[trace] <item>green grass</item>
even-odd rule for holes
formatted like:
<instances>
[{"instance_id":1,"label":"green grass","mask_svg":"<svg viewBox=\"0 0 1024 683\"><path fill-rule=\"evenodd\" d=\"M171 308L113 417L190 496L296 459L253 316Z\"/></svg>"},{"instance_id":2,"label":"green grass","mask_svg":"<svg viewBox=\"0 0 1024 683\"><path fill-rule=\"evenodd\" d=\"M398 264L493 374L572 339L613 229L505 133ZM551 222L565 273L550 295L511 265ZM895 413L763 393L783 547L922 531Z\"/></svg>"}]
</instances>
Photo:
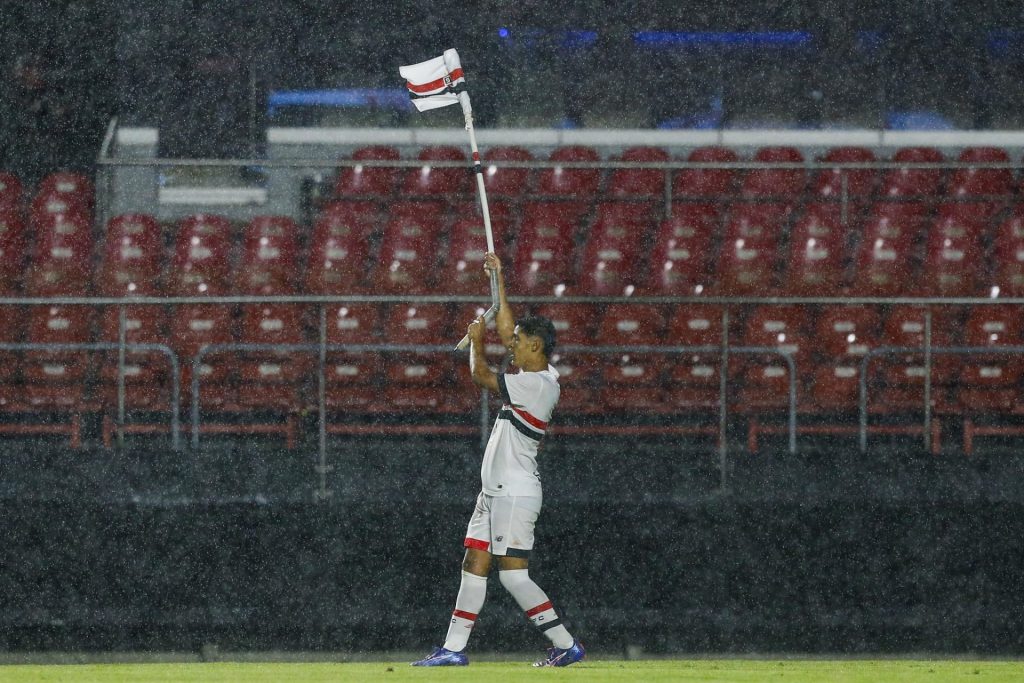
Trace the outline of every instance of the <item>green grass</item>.
<instances>
[{"instance_id":1,"label":"green grass","mask_svg":"<svg viewBox=\"0 0 1024 683\"><path fill-rule=\"evenodd\" d=\"M408 662L344 663L175 663L139 664L14 665L0 666L0 681L7 683L40 682L86 682L263 683L293 681L314 683L369 682L403 683L410 681L489 681L499 683L514 683L522 681L652 682L697 682L862 683L965 681L976 683L1024 681L1024 661L908 660L792 660L702 659L698 660L588 661L563 669L532 669L528 661L476 663L464 668L423 669L409 667Z\"/></svg>"}]
</instances>

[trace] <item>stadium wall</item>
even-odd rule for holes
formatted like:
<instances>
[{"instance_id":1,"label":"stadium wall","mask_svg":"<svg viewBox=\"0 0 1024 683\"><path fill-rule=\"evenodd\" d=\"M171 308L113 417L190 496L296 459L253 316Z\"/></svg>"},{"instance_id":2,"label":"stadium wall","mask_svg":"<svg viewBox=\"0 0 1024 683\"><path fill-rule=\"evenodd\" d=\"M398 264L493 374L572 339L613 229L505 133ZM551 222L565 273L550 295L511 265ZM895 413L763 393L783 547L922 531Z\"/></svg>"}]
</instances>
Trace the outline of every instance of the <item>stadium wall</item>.
<instances>
[{"instance_id":1,"label":"stadium wall","mask_svg":"<svg viewBox=\"0 0 1024 683\"><path fill-rule=\"evenodd\" d=\"M1024 480L1020 458L933 458L905 444L889 444L866 457L833 445L791 457L779 450L731 457L731 491L718 491L715 456L668 443L563 439L546 444L542 462L546 499L532 571L593 651L617 653L630 646L649 652L846 652L1023 653ZM169 451L83 452L5 446L0 462L3 559L0 563L0 648L7 650L196 650L214 644L223 651L260 649L339 650L426 649L442 637L457 587L462 535L478 484L478 452L472 441L381 439L340 442L331 449L333 498L314 503L314 459L256 445L217 445L190 459ZM471 646L478 651L534 649L543 645L495 579Z\"/></svg>"}]
</instances>

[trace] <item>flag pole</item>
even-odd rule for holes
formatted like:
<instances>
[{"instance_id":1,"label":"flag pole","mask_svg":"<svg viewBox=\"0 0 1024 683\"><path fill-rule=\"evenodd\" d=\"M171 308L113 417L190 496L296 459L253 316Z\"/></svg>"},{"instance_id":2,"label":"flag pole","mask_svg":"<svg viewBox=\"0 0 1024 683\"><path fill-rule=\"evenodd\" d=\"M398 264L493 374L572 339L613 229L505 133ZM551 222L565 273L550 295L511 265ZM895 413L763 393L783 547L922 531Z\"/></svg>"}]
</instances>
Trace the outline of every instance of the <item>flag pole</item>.
<instances>
[{"instance_id":1,"label":"flag pole","mask_svg":"<svg viewBox=\"0 0 1024 683\"><path fill-rule=\"evenodd\" d=\"M495 248L483 175L481 160L475 136L471 105L468 92L464 90L457 94L465 117L465 126L470 139L476 182L484 224L488 252L495 252ZM493 318L499 308L496 272L490 272L490 285L492 305L485 315L485 321L489 321L488 314ZM468 347L469 343L468 333L456 346L456 350L462 350Z\"/></svg>"}]
</instances>

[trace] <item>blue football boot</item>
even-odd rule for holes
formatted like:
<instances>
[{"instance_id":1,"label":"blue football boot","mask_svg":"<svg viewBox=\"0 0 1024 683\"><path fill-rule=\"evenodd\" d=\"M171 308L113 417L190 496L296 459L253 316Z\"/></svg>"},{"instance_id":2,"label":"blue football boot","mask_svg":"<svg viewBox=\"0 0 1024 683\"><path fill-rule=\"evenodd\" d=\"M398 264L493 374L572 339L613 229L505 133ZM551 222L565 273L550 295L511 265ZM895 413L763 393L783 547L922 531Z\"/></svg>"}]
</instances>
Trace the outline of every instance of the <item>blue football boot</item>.
<instances>
[{"instance_id":1,"label":"blue football boot","mask_svg":"<svg viewBox=\"0 0 1024 683\"><path fill-rule=\"evenodd\" d=\"M437 647L430 655L423 659L411 663L412 666L465 666L469 664L467 656L461 652L455 652L448 650L443 647Z\"/></svg>"},{"instance_id":2,"label":"blue football boot","mask_svg":"<svg viewBox=\"0 0 1024 683\"><path fill-rule=\"evenodd\" d=\"M546 659L534 663L533 666L538 667L545 667L549 666L560 667L567 666L580 661L585 657L585 650L582 644L578 640L574 640L573 644L569 649L551 648L547 650L548 654Z\"/></svg>"}]
</instances>

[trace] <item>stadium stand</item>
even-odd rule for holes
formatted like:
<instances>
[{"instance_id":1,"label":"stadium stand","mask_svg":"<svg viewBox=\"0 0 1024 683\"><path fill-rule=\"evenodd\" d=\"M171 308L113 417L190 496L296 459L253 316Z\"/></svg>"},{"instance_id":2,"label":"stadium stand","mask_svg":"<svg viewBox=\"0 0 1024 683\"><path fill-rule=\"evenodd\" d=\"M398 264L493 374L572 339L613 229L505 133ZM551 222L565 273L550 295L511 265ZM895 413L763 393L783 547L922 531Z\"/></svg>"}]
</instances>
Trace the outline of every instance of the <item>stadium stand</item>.
<instances>
[{"instance_id":1,"label":"stadium stand","mask_svg":"<svg viewBox=\"0 0 1024 683\"><path fill-rule=\"evenodd\" d=\"M925 147L898 149L889 155L858 146L813 151L771 146L743 154L725 147L698 147L676 158L715 163L751 160L765 169L678 169L671 174L671 214L664 216L666 173L660 169L508 168L503 161L599 162L596 148L569 145L547 152L507 145L483 152L494 236L515 294L621 296L617 304L545 304L531 307L554 321L561 346L632 345L720 346L722 307L689 304L658 307L629 301L631 296L835 296L836 305L812 307L731 306L730 344L786 348L797 362L799 433L854 434L860 396L861 364L867 351L888 345L921 350L871 358L867 377L871 433L922 435L924 309L918 306L850 306L846 296L1019 296L1024 289L1024 214L1016 200L1019 182L1008 168L834 169L829 163L918 162L1004 163L1013 160L1003 148L976 147L948 153ZM408 151L371 145L351 152L351 161L415 159L419 165L408 169L347 165L338 172L330 198L316 206L308 225L294 217L265 215L234 223L219 215L197 214L164 224L140 212L111 216L94 229L95 189L84 175L57 173L28 190L12 174L0 174L0 287L5 294L50 297L76 295L466 294L487 296L482 276L483 224L465 168L435 168L434 160L466 161L462 149L440 146ZM627 352L610 355L558 351L565 386L564 407L581 416L608 414L602 429L662 428L681 413L693 418L686 426L714 434L722 359L707 349L673 356ZM424 416L419 425L428 433L430 416L467 417L477 408L472 394L444 389L462 370L446 355L330 349L324 386L332 433L360 433L359 418ZM268 353L211 354L200 367L204 429L276 434L295 444L300 412L312 409L316 355ZM102 415L104 440L110 444L118 398L117 354L5 351L2 384L5 424L80 437L80 427L69 427L87 409ZM128 306L129 342L168 342L182 362L182 406L191 401L191 360L204 345L226 343L313 343L317 338L317 307L192 305L168 311L152 306ZM1024 364L1012 353L931 356L933 450L943 429L961 432L968 453L979 436L1016 435L1022 420L1015 405ZM355 303L327 307L327 344L444 344L482 310L482 304L383 306ZM747 424L749 446L756 450L760 435L783 432L790 371L778 358L733 356L728 366L729 408ZM74 307L5 307L6 342L116 341L117 308L100 310L97 326ZM165 431L170 389L166 358L129 352L124 380L129 431ZM986 329L1020 330L1020 320L995 306L933 308L931 345L1016 346L1014 333L987 338ZM606 159L660 163L673 158L668 149L629 146ZM814 158L818 170L771 168ZM454 432L474 428L435 419L433 427ZM504 349L492 342L487 355L497 367ZM53 430L31 417L45 412ZM642 425L637 416L667 419ZM581 422L564 427L584 433Z\"/></svg>"}]
</instances>

